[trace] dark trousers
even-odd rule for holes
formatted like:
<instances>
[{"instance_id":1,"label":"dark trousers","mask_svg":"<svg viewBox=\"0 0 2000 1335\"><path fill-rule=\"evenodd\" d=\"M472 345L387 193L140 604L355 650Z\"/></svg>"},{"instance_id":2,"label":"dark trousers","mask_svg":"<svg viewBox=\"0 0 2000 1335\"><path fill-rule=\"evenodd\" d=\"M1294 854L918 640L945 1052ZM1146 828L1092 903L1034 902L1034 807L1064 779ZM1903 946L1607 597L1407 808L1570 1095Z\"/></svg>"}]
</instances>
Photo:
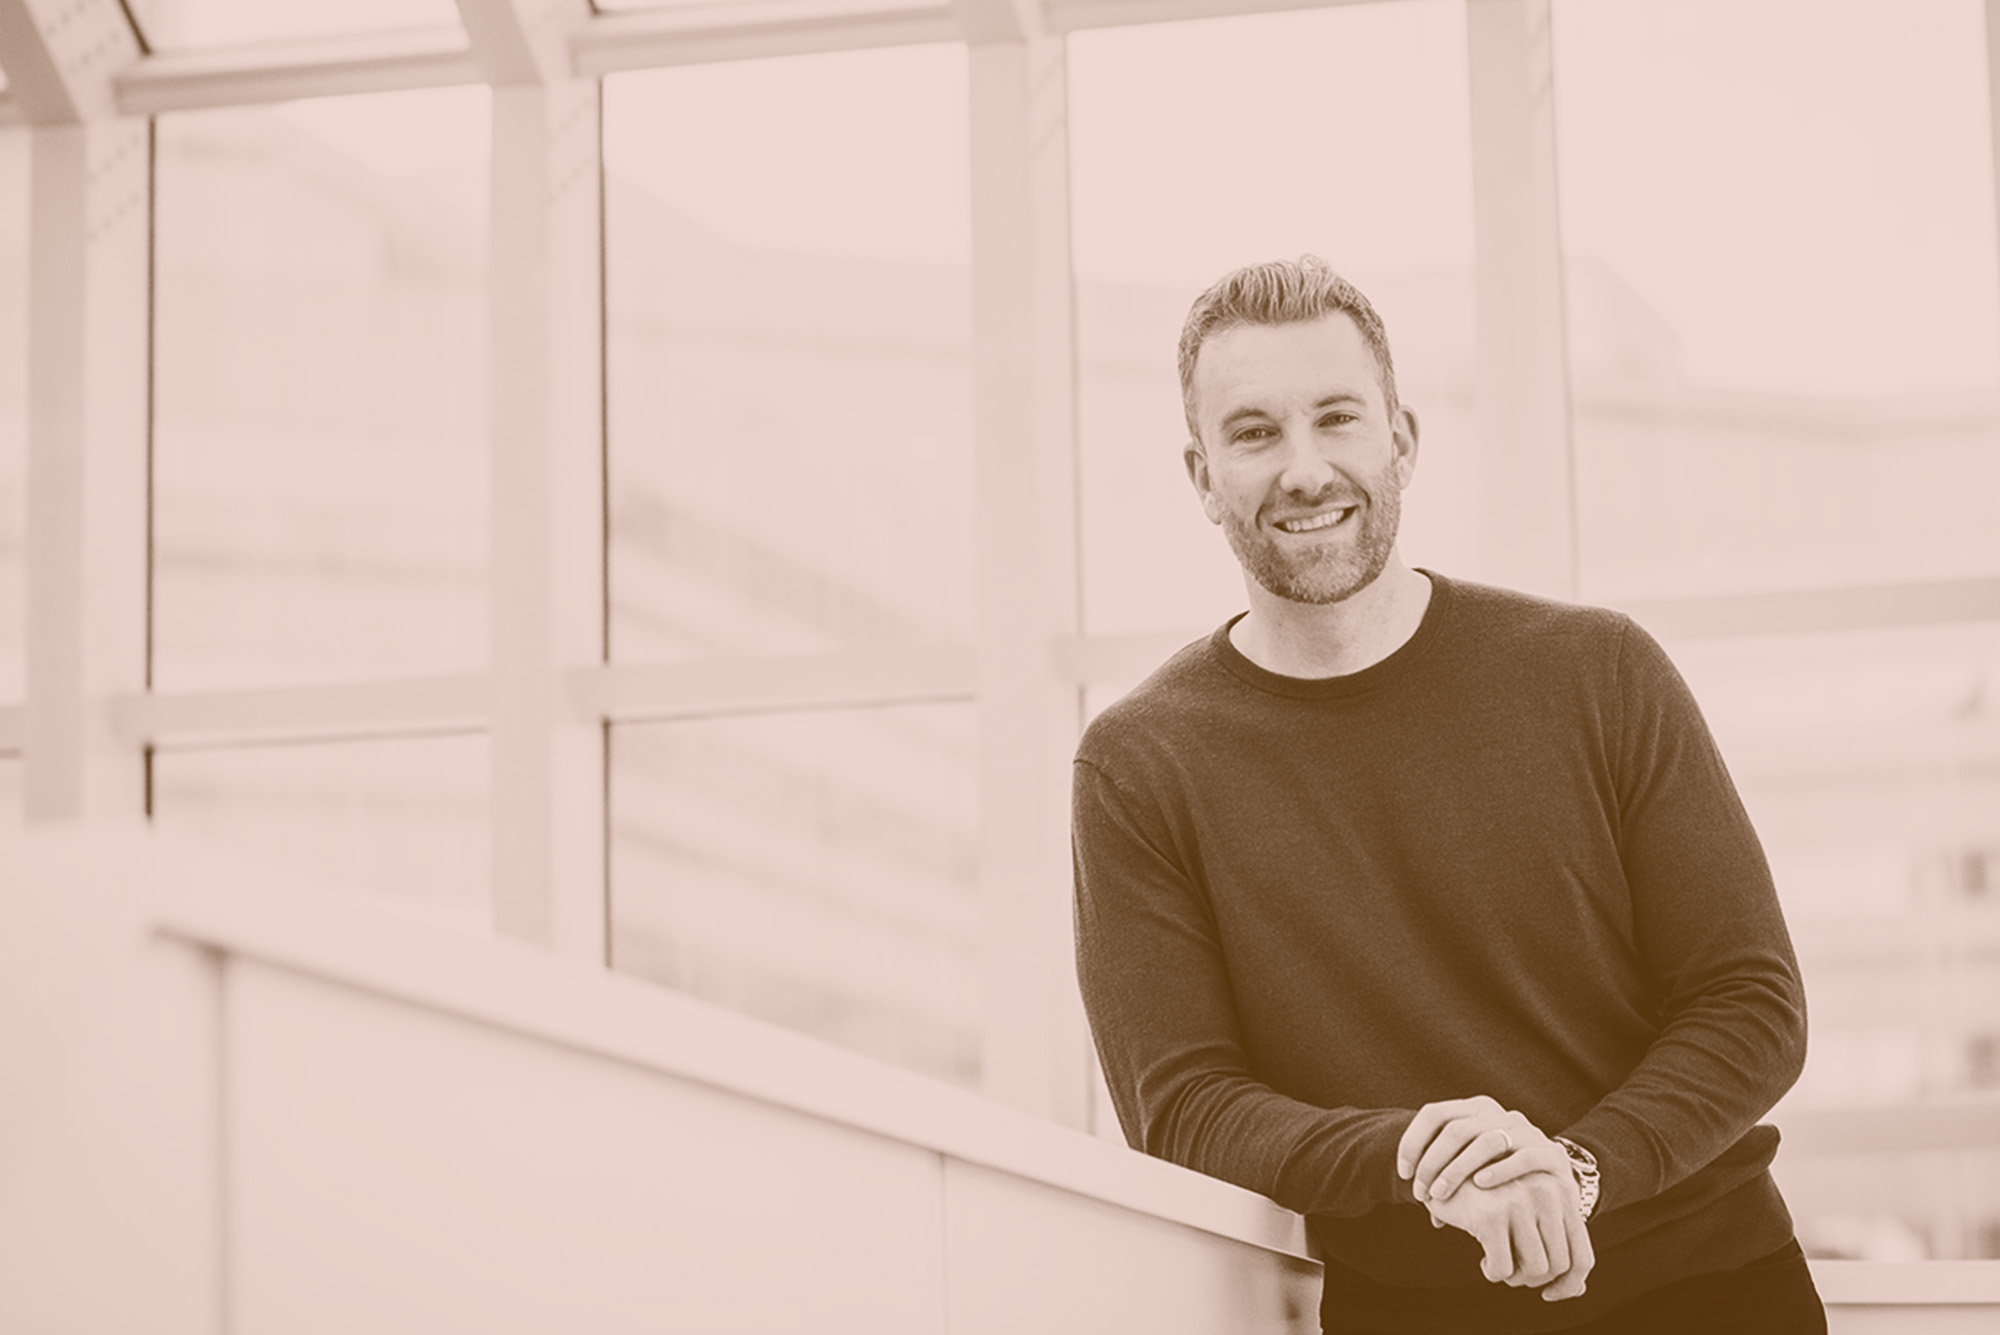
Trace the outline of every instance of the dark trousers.
<instances>
[{"instance_id":1,"label":"dark trousers","mask_svg":"<svg viewBox=\"0 0 2000 1335\"><path fill-rule=\"evenodd\" d=\"M1805 1258L1796 1240L1779 1250L1735 1270L1693 1277L1660 1288L1597 1320L1565 1330L1560 1335L1825 1335L1828 1323Z\"/></svg>"}]
</instances>

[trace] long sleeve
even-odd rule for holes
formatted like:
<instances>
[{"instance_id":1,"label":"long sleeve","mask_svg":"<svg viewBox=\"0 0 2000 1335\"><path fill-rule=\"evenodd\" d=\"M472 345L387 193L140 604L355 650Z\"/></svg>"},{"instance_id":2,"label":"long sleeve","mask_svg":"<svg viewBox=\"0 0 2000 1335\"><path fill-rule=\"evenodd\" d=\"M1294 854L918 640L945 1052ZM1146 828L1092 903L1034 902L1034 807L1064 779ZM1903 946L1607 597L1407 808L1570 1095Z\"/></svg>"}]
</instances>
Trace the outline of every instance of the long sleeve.
<instances>
[{"instance_id":1,"label":"long sleeve","mask_svg":"<svg viewBox=\"0 0 2000 1335\"><path fill-rule=\"evenodd\" d=\"M1805 1054L1806 1006L1796 962L1761 846L1691 695L1662 650L1636 626L1627 626L1618 664L1619 716L1616 737L1618 840L1631 898L1633 941L1658 998L1659 1034L1627 1078L1563 1132L1598 1155L1603 1177L1602 1212L1661 1194L1738 1145L1798 1076Z\"/></svg>"},{"instance_id":2,"label":"long sleeve","mask_svg":"<svg viewBox=\"0 0 2000 1335\"><path fill-rule=\"evenodd\" d=\"M1098 766L1079 760L1074 769L1073 834L1078 971L1084 999L1113 1100L1128 1141L1137 1149L1252 1189L1300 1212L1353 1217L1386 1203L1410 1201L1409 1190L1394 1174L1394 1147L1415 1109L1319 1108L1283 1095L1251 1075L1215 922L1165 827L1126 799Z\"/></svg>"}]
</instances>

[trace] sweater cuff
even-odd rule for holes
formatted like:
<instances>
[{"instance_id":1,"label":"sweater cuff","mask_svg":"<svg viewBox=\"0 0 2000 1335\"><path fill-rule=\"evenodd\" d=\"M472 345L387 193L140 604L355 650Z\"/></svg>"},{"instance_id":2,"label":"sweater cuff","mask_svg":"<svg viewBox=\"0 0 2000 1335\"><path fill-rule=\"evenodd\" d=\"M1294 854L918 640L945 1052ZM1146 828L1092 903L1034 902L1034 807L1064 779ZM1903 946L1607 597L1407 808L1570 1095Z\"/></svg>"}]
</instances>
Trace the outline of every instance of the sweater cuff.
<instances>
[{"instance_id":1,"label":"sweater cuff","mask_svg":"<svg viewBox=\"0 0 2000 1335\"><path fill-rule=\"evenodd\" d=\"M1653 1137L1646 1129L1620 1113L1599 1106L1557 1134L1589 1151L1597 1161L1599 1173L1599 1195L1593 1217L1658 1194L1665 1179L1663 1160Z\"/></svg>"}]
</instances>

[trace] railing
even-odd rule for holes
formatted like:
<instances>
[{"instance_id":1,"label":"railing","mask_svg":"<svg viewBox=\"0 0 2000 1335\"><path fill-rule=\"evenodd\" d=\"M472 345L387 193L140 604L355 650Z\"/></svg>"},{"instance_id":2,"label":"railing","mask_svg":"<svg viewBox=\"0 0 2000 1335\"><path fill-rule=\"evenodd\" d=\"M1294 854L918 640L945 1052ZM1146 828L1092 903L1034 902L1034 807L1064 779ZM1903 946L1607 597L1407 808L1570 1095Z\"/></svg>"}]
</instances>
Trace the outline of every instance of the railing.
<instances>
[{"instance_id":1,"label":"railing","mask_svg":"<svg viewBox=\"0 0 2000 1335\"><path fill-rule=\"evenodd\" d=\"M603 974L358 893L294 889L268 871L142 832L71 828L0 852L0 1329L297 1332L345 1330L723 1330L1305 1332L1316 1329L1317 1276L1299 1219L1257 1196L634 980ZM1988 1331L2000 1314L2000 1263L1817 1264L1836 1333Z\"/></svg>"}]
</instances>

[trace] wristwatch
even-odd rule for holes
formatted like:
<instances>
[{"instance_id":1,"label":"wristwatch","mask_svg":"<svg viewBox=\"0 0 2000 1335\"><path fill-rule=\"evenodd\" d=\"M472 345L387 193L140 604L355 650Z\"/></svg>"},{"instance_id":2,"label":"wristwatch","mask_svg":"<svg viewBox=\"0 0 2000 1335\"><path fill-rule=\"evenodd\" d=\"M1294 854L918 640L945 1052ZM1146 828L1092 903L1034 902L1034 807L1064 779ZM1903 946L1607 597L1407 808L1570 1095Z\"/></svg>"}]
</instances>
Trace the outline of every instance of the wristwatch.
<instances>
[{"instance_id":1,"label":"wristwatch","mask_svg":"<svg viewBox=\"0 0 2000 1335\"><path fill-rule=\"evenodd\" d=\"M1600 1182L1598 1165L1593 1155L1581 1146L1561 1136L1551 1138L1567 1154L1579 1191L1579 1209L1583 1218L1588 1220L1594 1211L1599 1196Z\"/></svg>"}]
</instances>

